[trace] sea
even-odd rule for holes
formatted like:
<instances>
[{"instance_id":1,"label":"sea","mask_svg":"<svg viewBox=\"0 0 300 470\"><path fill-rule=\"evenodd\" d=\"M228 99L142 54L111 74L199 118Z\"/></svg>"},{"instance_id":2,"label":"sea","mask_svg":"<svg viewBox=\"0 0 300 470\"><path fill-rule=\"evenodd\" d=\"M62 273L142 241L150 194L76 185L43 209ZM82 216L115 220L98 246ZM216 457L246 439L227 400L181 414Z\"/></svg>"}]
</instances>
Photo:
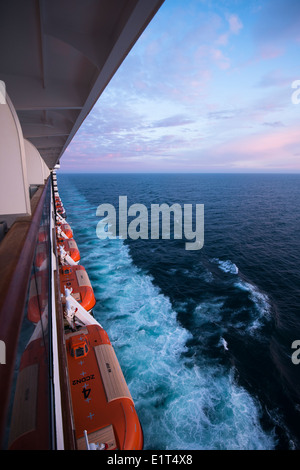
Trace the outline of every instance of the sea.
<instances>
[{"instance_id":1,"label":"sea","mask_svg":"<svg viewBox=\"0 0 300 470\"><path fill-rule=\"evenodd\" d=\"M57 170L58 188L81 255L81 263L87 270L97 301L93 313L108 333L132 395L143 428L144 450L300 450L300 364L292 360L294 342L300 339L300 174L64 174ZM118 213L119 196L127 196L128 206L142 203L151 214L151 204L181 204L204 205L204 246L198 250L186 250L186 240L172 237L172 218L170 239L136 239L118 237L98 239L97 226L101 218L96 214L99 204L112 204Z\"/></svg>"}]
</instances>

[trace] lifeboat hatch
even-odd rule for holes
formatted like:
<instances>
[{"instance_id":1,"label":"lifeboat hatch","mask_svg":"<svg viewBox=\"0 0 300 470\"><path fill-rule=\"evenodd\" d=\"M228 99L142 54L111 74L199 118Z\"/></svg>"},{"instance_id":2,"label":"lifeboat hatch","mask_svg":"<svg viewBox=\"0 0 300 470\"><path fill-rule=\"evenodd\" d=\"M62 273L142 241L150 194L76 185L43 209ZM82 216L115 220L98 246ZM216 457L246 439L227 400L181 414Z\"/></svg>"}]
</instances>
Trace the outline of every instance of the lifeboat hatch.
<instances>
[{"instance_id":1,"label":"lifeboat hatch","mask_svg":"<svg viewBox=\"0 0 300 470\"><path fill-rule=\"evenodd\" d=\"M87 339L84 335L80 335L80 337L75 336L70 339L70 355L76 359L84 357L88 354L89 350Z\"/></svg>"},{"instance_id":2,"label":"lifeboat hatch","mask_svg":"<svg viewBox=\"0 0 300 470\"><path fill-rule=\"evenodd\" d=\"M72 269L68 267L66 268L63 267L62 270L63 274L68 274L72 273Z\"/></svg>"},{"instance_id":3,"label":"lifeboat hatch","mask_svg":"<svg viewBox=\"0 0 300 470\"><path fill-rule=\"evenodd\" d=\"M109 425L101 429L91 433L87 435L88 443L85 436L77 439L77 446L78 450L85 450L90 447L91 443L93 443L95 447L99 449L112 450L117 450L117 446L116 439L112 425Z\"/></svg>"}]
</instances>

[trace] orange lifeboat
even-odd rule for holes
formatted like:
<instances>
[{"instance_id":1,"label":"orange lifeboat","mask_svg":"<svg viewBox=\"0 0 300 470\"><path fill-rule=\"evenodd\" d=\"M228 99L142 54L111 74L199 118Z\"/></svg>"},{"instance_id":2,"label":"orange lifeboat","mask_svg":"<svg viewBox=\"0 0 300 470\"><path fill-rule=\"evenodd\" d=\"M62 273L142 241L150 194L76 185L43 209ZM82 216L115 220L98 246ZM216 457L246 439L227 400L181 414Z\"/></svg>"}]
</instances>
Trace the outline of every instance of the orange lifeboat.
<instances>
[{"instance_id":1,"label":"orange lifeboat","mask_svg":"<svg viewBox=\"0 0 300 470\"><path fill-rule=\"evenodd\" d=\"M57 226L59 226L62 232L69 238L73 238L73 233L71 228L69 224L65 223L63 223L57 222Z\"/></svg>"},{"instance_id":2,"label":"orange lifeboat","mask_svg":"<svg viewBox=\"0 0 300 470\"><path fill-rule=\"evenodd\" d=\"M62 203L56 201L55 205L56 209L56 210L61 209L63 209L63 207Z\"/></svg>"},{"instance_id":3,"label":"orange lifeboat","mask_svg":"<svg viewBox=\"0 0 300 470\"><path fill-rule=\"evenodd\" d=\"M76 433L77 446L78 450L85 450L90 446L110 450L141 450L143 446L143 435L141 425L138 418L132 398L113 348L106 332L99 324L83 326L79 331L66 333L66 343L70 385Z\"/></svg>"},{"instance_id":4,"label":"orange lifeboat","mask_svg":"<svg viewBox=\"0 0 300 470\"><path fill-rule=\"evenodd\" d=\"M58 250L60 246L62 246L67 254L72 258L75 263L76 261L76 263L80 261L80 253L77 244L74 239L59 239L58 242Z\"/></svg>"},{"instance_id":5,"label":"orange lifeboat","mask_svg":"<svg viewBox=\"0 0 300 470\"><path fill-rule=\"evenodd\" d=\"M88 276L84 267L80 265L76 265L74 266L62 266L60 269L60 285L61 293L64 297L65 293L65 288L72 289L72 295L75 299L85 310L89 312L95 306L96 302L93 290Z\"/></svg>"},{"instance_id":6,"label":"orange lifeboat","mask_svg":"<svg viewBox=\"0 0 300 470\"><path fill-rule=\"evenodd\" d=\"M61 205L62 205L62 201L60 197L59 196L55 196L55 202L56 206Z\"/></svg>"},{"instance_id":7,"label":"orange lifeboat","mask_svg":"<svg viewBox=\"0 0 300 470\"><path fill-rule=\"evenodd\" d=\"M56 210L58 214L65 218L66 216L66 212L64 208L62 207L64 206L60 206L56 207Z\"/></svg>"}]
</instances>

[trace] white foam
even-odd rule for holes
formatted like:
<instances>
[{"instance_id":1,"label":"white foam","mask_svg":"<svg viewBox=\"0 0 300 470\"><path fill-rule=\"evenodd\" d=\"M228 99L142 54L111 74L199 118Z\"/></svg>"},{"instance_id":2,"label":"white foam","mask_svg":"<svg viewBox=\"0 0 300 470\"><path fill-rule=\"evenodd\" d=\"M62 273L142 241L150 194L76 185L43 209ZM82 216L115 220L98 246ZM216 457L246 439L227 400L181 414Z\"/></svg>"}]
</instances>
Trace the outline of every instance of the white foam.
<instances>
[{"instance_id":1,"label":"white foam","mask_svg":"<svg viewBox=\"0 0 300 470\"><path fill-rule=\"evenodd\" d=\"M259 291L258 287L255 286L247 282L241 280L234 285L241 290L249 293L249 297L253 303L254 309L254 314L252 320L252 322L247 325L247 330L250 334L254 334L261 328L265 321L269 321L271 314L271 306L270 301L267 295Z\"/></svg>"},{"instance_id":2,"label":"white foam","mask_svg":"<svg viewBox=\"0 0 300 470\"><path fill-rule=\"evenodd\" d=\"M252 449L273 448L273 439L261 430L256 403L252 398L219 368L205 364L201 367L195 363L194 358L188 359L183 356L187 349L186 343L193 336L177 322L177 316L169 301L152 282L152 278L135 267L131 260L127 246L111 241L102 252L100 264L107 263L107 269L101 272L98 283L103 287L99 308L95 309L95 313L106 327L119 359L132 394L144 429L146 449ZM223 299L218 299L211 305L199 305L196 314L204 315L208 322L214 310L216 322L220 318L219 314L223 304ZM252 422L250 427L245 415Z\"/></svg>"},{"instance_id":3,"label":"white foam","mask_svg":"<svg viewBox=\"0 0 300 470\"><path fill-rule=\"evenodd\" d=\"M78 241L82 257L82 263L86 268L94 288L97 302L93 313L107 331L115 350L134 400L144 431L145 449L269 449L274 447L274 436L264 433L260 425L259 407L253 398L243 389L235 384L233 376L228 374L221 366L209 365L206 359L201 362L201 358L187 357L187 341L192 338L191 333L181 326L169 299L152 283L152 278L134 265L130 256L128 247L120 240L97 240L97 243L90 243L96 237L95 228L96 221L87 213L85 219L85 234L82 238L83 246ZM220 318L220 310L223 304L223 299L217 299L213 307L203 305L196 309L196 314L203 315L208 322L209 316L215 310L215 322ZM82 219L74 216L74 237L81 227ZM68 214L72 215L72 211L67 208Z\"/></svg>"},{"instance_id":4,"label":"white foam","mask_svg":"<svg viewBox=\"0 0 300 470\"><path fill-rule=\"evenodd\" d=\"M227 341L222 337L220 338L220 342L219 344L223 346L224 350L228 351L229 350Z\"/></svg>"},{"instance_id":5,"label":"white foam","mask_svg":"<svg viewBox=\"0 0 300 470\"><path fill-rule=\"evenodd\" d=\"M237 266L233 262L229 260L224 261L217 259L212 260L217 263L222 271L226 273L237 274L238 274L239 271Z\"/></svg>"}]
</instances>

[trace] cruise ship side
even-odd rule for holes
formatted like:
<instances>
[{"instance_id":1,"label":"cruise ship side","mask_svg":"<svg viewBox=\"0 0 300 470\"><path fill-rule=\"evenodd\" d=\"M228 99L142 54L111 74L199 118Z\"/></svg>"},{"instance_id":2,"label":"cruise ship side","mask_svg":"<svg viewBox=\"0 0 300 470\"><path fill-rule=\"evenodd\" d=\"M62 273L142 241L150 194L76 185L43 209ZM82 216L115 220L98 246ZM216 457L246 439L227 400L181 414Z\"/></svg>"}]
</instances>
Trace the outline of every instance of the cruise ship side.
<instances>
[{"instance_id":1,"label":"cruise ship side","mask_svg":"<svg viewBox=\"0 0 300 470\"><path fill-rule=\"evenodd\" d=\"M64 153L82 123L121 64L162 4L163 0L11 0L0 4L0 212L0 440L2 449L51 450L136 450L143 449L143 432L133 400L111 342L104 328L92 314L96 299L87 273L81 262L80 250L60 197L57 176Z\"/></svg>"}]
</instances>

